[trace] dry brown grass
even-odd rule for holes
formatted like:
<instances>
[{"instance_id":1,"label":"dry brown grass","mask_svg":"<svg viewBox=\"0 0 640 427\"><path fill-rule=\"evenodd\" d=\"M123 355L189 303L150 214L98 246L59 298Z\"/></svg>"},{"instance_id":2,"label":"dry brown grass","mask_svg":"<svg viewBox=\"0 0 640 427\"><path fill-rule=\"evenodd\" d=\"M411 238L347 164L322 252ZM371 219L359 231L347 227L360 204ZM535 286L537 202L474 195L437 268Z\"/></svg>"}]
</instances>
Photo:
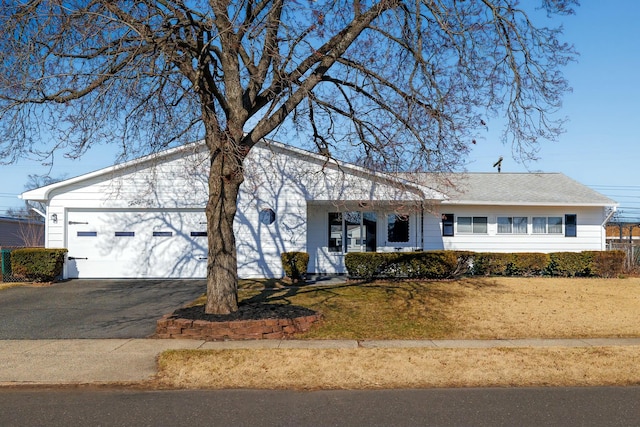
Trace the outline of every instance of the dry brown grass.
<instances>
[{"instance_id":1,"label":"dry brown grass","mask_svg":"<svg viewBox=\"0 0 640 427\"><path fill-rule=\"evenodd\" d=\"M8 289L10 288L24 286L32 286L33 284L29 282L0 282L0 290Z\"/></svg>"},{"instance_id":2,"label":"dry brown grass","mask_svg":"<svg viewBox=\"0 0 640 427\"><path fill-rule=\"evenodd\" d=\"M618 279L496 278L490 279L461 281L456 284L458 296L440 308L447 320L453 323L453 331L449 338L483 339L504 338L570 338L593 337L640 337L640 278Z\"/></svg>"},{"instance_id":3,"label":"dry brown grass","mask_svg":"<svg viewBox=\"0 0 640 427\"><path fill-rule=\"evenodd\" d=\"M640 358L640 346L623 347L575 348L469 349L427 349L423 348L403 349L288 349L177 351L165 352L159 359L158 385L179 388L212 388L217 389L240 388L273 389L358 389L505 386L579 386L634 385L640 384L640 372L637 368Z\"/></svg>"},{"instance_id":4,"label":"dry brown grass","mask_svg":"<svg viewBox=\"0 0 640 427\"><path fill-rule=\"evenodd\" d=\"M349 283L343 286L294 288L269 288L245 290L240 295L246 299L300 305L319 311L324 315L324 324L299 337L305 339L448 339L455 338L474 339L616 337L640 336L640 278L614 279L513 278L473 278L458 281Z\"/></svg>"},{"instance_id":5,"label":"dry brown grass","mask_svg":"<svg viewBox=\"0 0 640 427\"><path fill-rule=\"evenodd\" d=\"M243 298L302 305L321 311L325 316L324 323L302 338L371 339L409 339L413 338L468 339L618 337L640 337L640 279L475 278L453 282L417 282L354 284L330 288L268 289L244 291ZM174 351L163 354L159 360L158 385L166 387L221 388L351 389L433 387L521 386L583 386L640 384L640 346L621 347L448 349L421 348L399 349L282 349L191 351Z\"/></svg>"}]
</instances>

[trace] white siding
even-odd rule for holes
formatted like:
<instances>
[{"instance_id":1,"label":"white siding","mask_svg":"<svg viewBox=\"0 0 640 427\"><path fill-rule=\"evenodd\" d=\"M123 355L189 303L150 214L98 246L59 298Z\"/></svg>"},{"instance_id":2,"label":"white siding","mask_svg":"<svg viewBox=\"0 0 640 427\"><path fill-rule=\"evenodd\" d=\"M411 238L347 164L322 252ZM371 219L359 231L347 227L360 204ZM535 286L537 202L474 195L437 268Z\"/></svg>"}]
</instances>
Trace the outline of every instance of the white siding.
<instances>
[{"instance_id":1,"label":"white siding","mask_svg":"<svg viewBox=\"0 0 640 427\"><path fill-rule=\"evenodd\" d=\"M307 211L308 227L307 246L310 256L309 271L317 273L346 273L344 262L344 252L335 252L329 251L329 227L328 220L330 212L346 212L350 211L367 212L373 212L376 216L376 252L385 252L413 251L421 248L421 212L418 205L411 206L407 214L409 218L409 240L405 242L388 242L388 216L396 213L392 204L387 203L376 205L372 208L366 209L356 203L344 203L337 206L330 203L309 202ZM403 208L407 209L406 203Z\"/></svg>"},{"instance_id":2,"label":"white siding","mask_svg":"<svg viewBox=\"0 0 640 427\"><path fill-rule=\"evenodd\" d=\"M280 256L284 251L305 251L319 246L326 234L312 235L311 240L307 236L308 224L317 225L307 219L307 202L316 200L331 201L334 206L355 201L396 200L417 197L398 186L390 185L388 181L373 179L359 170L350 168L336 168L321 159L305 156L276 147L255 146L245 163L245 178L238 201L238 213L234 225L238 254L238 271L241 278L284 276ZM68 247L73 232L69 225L69 213L81 211L102 212L106 215L114 215L118 212L152 212L169 211L177 213L204 209L207 198L207 155L202 146L200 150L190 151L150 160L111 172L90 175L87 179L70 180L70 184L58 186L51 191L47 215L47 247ZM260 211L271 208L275 214L275 220L271 225L260 222ZM153 277L153 271L128 271L118 273L132 277ZM103 266L99 272L87 272L84 277L103 277L109 269ZM53 214L58 215L56 224L51 219ZM139 262L141 270L149 263ZM142 251L142 255L151 256L150 251ZM104 262L116 262L113 257ZM158 273L162 278L168 273Z\"/></svg>"},{"instance_id":3,"label":"white siding","mask_svg":"<svg viewBox=\"0 0 640 427\"><path fill-rule=\"evenodd\" d=\"M371 211L377 214L376 251L395 251L451 249L458 250L508 252L543 252L597 250L605 250L604 207L513 206L441 204L431 200L422 200L415 188L401 185L390 178L369 174L355 166L343 165L339 167L321 157L271 144L255 146L245 162L245 178L238 201L238 213L234 224L238 254L238 271L241 278L283 277L280 255L286 251L307 251L310 256L309 272L344 273L344 253L328 251L328 212ZM100 221L109 224L108 216L123 212L136 213L172 212L170 218L179 229L180 213L203 212L208 196L208 160L205 145L196 145L191 149L132 163L109 171L102 171L49 186L45 243L47 247L68 247L70 237L69 216L81 211L105 213L106 217ZM442 237L440 213L450 213L458 216L487 216L489 230L483 235L457 233L452 237ZM531 233L531 218L535 216L562 216L576 213L578 222L576 238L550 234L540 235ZM387 214L401 212L409 214L409 242L387 242ZM529 224L527 235L506 235L497 233L497 216L527 216ZM273 223L260 222L260 211L270 209L276 214ZM153 277L153 271L141 271L147 263L140 262L140 271L130 271L131 277ZM139 255L151 257L153 251L141 250ZM422 202L436 215L420 208ZM442 196L433 192L435 199ZM55 213L57 222L51 219Z\"/></svg>"},{"instance_id":4,"label":"white siding","mask_svg":"<svg viewBox=\"0 0 640 427\"><path fill-rule=\"evenodd\" d=\"M605 218L604 209L600 207L512 207L441 205L441 213L455 214L455 235L450 237L442 236L442 226L440 216L430 215L425 216L425 250L436 250L440 249L463 250L482 252L551 252L597 250L605 250L603 222ZM534 216L563 217L563 234L533 234L531 221ZM497 234L497 218L502 216L513 217L528 217L528 234ZM488 217L488 227L487 234L471 234L459 233L457 229L457 219L461 216L466 217L473 216ZM577 214L577 237L564 237L564 214Z\"/></svg>"}]
</instances>

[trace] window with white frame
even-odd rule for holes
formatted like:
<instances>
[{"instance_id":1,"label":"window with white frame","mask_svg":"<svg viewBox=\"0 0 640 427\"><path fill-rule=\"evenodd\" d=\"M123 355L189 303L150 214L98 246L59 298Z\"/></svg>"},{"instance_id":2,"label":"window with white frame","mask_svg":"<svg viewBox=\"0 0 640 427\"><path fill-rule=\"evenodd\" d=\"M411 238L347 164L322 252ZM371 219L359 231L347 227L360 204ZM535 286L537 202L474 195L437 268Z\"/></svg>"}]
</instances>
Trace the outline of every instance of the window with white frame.
<instances>
[{"instance_id":1,"label":"window with white frame","mask_svg":"<svg viewBox=\"0 0 640 427\"><path fill-rule=\"evenodd\" d=\"M488 225L487 217L467 217L459 216L457 219L457 232L464 234L487 234L488 230L487 223Z\"/></svg>"},{"instance_id":2,"label":"window with white frame","mask_svg":"<svg viewBox=\"0 0 640 427\"><path fill-rule=\"evenodd\" d=\"M532 234L562 234L562 230L563 221L562 217L552 217L532 217Z\"/></svg>"},{"instance_id":3,"label":"window with white frame","mask_svg":"<svg viewBox=\"0 0 640 427\"><path fill-rule=\"evenodd\" d=\"M548 233L551 234L562 234L563 222L563 221L562 217L548 217Z\"/></svg>"},{"instance_id":4,"label":"window with white frame","mask_svg":"<svg viewBox=\"0 0 640 427\"><path fill-rule=\"evenodd\" d=\"M528 217L497 217L497 234L527 234Z\"/></svg>"},{"instance_id":5,"label":"window with white frame","mask_svg":"<svg viewBox=\"0 0 640 427\"><path fill-rule=\"evenodd\" d=\"M331 252L359 252L364 251L371 252L375 252L377 247L376 240L377 219L375 212L366 212L355 211L351 212L331 212L328 216L328 250Z\"/></svg>"}]
</instances>

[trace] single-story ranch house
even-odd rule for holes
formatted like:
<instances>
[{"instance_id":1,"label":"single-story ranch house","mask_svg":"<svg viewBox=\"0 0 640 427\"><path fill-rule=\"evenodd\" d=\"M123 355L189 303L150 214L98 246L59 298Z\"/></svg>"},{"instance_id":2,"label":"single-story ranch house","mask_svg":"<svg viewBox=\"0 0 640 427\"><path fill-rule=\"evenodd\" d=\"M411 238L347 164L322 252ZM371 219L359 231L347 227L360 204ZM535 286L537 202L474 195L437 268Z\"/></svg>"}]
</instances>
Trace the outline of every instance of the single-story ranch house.
<instances>
[{"instance_id":1,"label":"single-story ranch house","mask_svg":"<svg viewBox=\"0 0 640 427\"><path fill-rule=\"evenodd\" d=\"M392 175L373 173L360 167L279 143L265 141L252 150L246 160L246 177L239 199L235 229L237 240L239 276L243 278L284 276L279 254L288 251L307 251L310 256L308 271L312 273L345 273L344 254L353 251L463 250L493 252L539 252L605 250L605 224L616 208L616 202L559 173L492 173ZM63 278L202 278L206 276L207 236L204 209L207 198L207 150L203 142L186 145L23 193L21 198L46 203L46 247L69 249Z\"/></svg>"}]
</instances>

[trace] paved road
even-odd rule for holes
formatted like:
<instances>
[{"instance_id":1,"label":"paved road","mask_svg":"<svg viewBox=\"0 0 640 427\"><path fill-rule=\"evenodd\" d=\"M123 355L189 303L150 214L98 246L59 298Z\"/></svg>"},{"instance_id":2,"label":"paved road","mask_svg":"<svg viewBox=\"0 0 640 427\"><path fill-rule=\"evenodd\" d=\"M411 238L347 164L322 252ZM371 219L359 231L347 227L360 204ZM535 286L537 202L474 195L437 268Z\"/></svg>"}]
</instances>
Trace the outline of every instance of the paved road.
<instances>
[{"instance_id":1,"label":"paved road","mask_svg":"<svg viewBox=\"0 0 640 427\"><path fill-rule=\"evenodd\" d=\"M76 389L42 390L0 389L0 425L5 426L141 426L290 426L522 426L634 426L640 423L640 387L622 388L434 389L423 390L327 391L308 392L243 390L219 391L153 391Z\"/></svg>"},{"instance_id":2,"label":"paved road","mask_svg":"<svg viewBox=\"0 0 640 427\"><path fill-rule=\"evenodd\" d=\"M157 319L201 295L206 291L205 280L79 280L57 283L49 287L19 287L3 290L0 294L0 340L21 339L119 338L143 338L154 334Z\"/></svg>"}]
</instances>

